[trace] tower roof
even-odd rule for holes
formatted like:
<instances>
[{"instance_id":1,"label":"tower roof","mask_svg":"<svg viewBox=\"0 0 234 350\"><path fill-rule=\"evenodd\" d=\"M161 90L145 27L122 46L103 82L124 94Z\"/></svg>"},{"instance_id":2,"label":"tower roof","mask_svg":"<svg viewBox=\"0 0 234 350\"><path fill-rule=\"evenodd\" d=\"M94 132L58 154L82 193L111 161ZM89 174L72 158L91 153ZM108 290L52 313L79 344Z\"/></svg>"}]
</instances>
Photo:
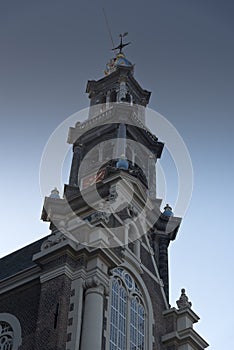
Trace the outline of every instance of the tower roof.
<instances>
[{"instance_id":1,"label":"tower roof","mask_svg":"<svg viewBox=\"0 0 234 350\"><path fill-rule=\"evenodd\" d=\"M115 65L118 66L127 66L129 67L134 65L127 59L123 53L119 53L116 57L115 61Z\"/></svg>"},{"instance_id":2,"label":"tower roof","mask_svg":"<svg viewBox=\"0 0 234 350\"><path fill-rule=\"evenodd\" d=\"M126 58L125 54L121 52L122 53L118 53L115 58L112 58L106 65L105 75L108 75L115 71L119 67L125 67L134 68L134 65Z\"/></svg>"}]
</instances>

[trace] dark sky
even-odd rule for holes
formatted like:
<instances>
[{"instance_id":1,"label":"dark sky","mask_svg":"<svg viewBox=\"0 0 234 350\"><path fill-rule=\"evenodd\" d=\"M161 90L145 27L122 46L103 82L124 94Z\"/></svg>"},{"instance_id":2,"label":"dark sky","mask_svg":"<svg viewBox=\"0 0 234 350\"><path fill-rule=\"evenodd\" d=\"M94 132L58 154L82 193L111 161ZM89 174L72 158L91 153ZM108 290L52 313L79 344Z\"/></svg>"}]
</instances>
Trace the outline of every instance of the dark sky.
<instances>
[{"instance_id":1,"label":"dark sky","mask_svg":"<svg viewBox=\"0 0 234 350\"><path fill-rule=\"evenodd\" d=\"M193 197L178 238L171 249L171 295L173 304L179 295L179 288L186 286L193 302L194 308L203 318L199 329L211 344L211 349L233 348L233 340L227 337L231 332L228 312L223 314L223 320L217 333L217 316L214 312L214 308L221 310L234 291L233 283L230 278L233 249L233 227L231 223L233 206L233 134L234 40L234 2L226 0L164 0L124 1L24 0L3 0L0 4L0 53L1 179L2 188L1 205L2 224L1 251L2 255L47 234L47 225L39 222L42 205L39 183L39 165L44 146L54 130L66 117L89 105L85 90L87 79L101 79L107 61L112 57L111 44L102 10L103 5L106 11L115 43L118 44L118 34L128 30L131 43L125 51L128 58L136 64L135 76L142 86L152 92L150 107L164 115L177 129L188 147L194 167L194 188ZM169 186L169 199L174 185ZM165 161L165 172L169 165Z\"/></svg>"}]
</instances>

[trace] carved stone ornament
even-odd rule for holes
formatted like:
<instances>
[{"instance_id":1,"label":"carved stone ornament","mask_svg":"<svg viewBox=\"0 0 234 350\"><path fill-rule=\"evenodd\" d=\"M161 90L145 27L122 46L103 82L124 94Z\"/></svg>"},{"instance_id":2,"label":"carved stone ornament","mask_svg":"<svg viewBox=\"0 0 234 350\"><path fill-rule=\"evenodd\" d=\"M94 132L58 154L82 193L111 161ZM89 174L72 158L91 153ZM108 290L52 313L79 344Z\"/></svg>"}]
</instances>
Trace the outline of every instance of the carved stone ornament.
<instances>
[{"instance_id":1,"label":"carved stone ornament","mask_svg":"<svg viewBox=\"0 0 234 350\"><path fill-rule=\"evenodd\" d=\"M179 311L180 310L188 308L191 308L192 304L188 299L187 295L185 293L185 289L181 289L181 294L180 299L176 301Z\"/></svg>"},{"instance_id":2,"label":"carved stone ornament","mask_svg":"<svg viewBox=\"0 0 234 350\"><path fill-rule=\"evenodd\" d=\"M97 224L103 221L103 222L107 223L109 222L109 218L111 214L109 213L103 212L97 211L99 212L96 212L92 214L88 217L85 219L92 224Z\"/></svg>"},{"instance_id":3,"label":"carved stone ornament","mask_svg":"<svg viewBox=\"0 0 234 350\"><path fill-rule=\"evenodd\" d=\"M95 276L94 277L88 278L85 282L85 287L88 288L98 287L100 284L101 283L99 278Z\"/></svg>"},{"instance_id":4,"label":"carved stone ornament","mask_svg":"<svg viewBox=\"0 0 234 350\"><path fill-rule=\"evenodd\" d=\"M109 293L109 287L104 284L103 283L97 276L94 276L89 278L85 281L84 282L84 288L86 289L86 293L93 289L95 289L97 293L103 294L103 291L105 295L108 295Z\"/></svg>"},{"instance_id":5,"label":"carved stone ornament","mask_svg":"<svg viewBox=\"0 0 234 350\"><path fill-rule=\"evenodd\" d=\"M109 190L108 201L112 202L115 201L118 196L117 189L116 191L116 187L114 184L114 186L112 185Z\"/></svg>"},{"instance_id":6,"label":"carved stone ornament","mask_svg":"<svg viewBox=\"0 0 234 350\"><path fill-rule=\"evenodd\" d=\"M136 209L133 205L129 204L128 208L127 209L130 217L132 218L137 217L138 213Z\"/></svg>"},{"instance_id":7,"label":"carved stone ornament","mask_svg":"<svg viewBox=\"0 0 234 350\"><path fill-rule=\"evenodd\" d=\"M43 251L50 248L51 247L56 245L67 240L66 236L62 233L61 232L57 232L48 237L48 239L43 242L41 246L41 251Z\"/></svg>"}]
</instances>

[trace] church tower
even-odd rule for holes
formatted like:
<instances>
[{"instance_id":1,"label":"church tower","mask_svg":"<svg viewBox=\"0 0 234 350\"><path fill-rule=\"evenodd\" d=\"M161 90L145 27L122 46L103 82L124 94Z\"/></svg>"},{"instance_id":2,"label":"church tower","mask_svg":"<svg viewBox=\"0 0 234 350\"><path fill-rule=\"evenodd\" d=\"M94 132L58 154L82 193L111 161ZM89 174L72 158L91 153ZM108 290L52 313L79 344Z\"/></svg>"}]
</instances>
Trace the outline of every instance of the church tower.
<instances>
[{"instance_id":1,"label":"church tower","mask_svg":"<svg viewBox=\"0 0 234 350\"><path fill-rule=\"evenodd\" d=\"M106 67L105 76L97 81L88 81L86 90L90 100L90 107L86 120L70 127L67 141L72 145L73 155L68 184L64 185L64 192L61 197L56 188L45 199L41 219L50 223L51 235L3 259L3 267L8 268L18 259L18 269L8 272L1 281L0 316L0 349L96 350L204 350L208 345L193 329L193 325L199 318L192 310L184 289L177 303L177 308L169 306L168 246L176 237L182 219L173 215L172 208L168 205L161 211L161 200L157 198L156 177L156 163L161 156L164 144L147 128L145 121L145 109L150 99L150 92L142 88L134 77L134 65L128 60L123 52L122 36L115 56ZM18 333L18 345L14 345L14 323ZM15 273L18 277L18 285L14 283ZM10 315L15 318L15 322L11 322ZM9 347L1 347L4 341ZM22 302L13 307L18 299Z\"/></svg>"}]
</instances>

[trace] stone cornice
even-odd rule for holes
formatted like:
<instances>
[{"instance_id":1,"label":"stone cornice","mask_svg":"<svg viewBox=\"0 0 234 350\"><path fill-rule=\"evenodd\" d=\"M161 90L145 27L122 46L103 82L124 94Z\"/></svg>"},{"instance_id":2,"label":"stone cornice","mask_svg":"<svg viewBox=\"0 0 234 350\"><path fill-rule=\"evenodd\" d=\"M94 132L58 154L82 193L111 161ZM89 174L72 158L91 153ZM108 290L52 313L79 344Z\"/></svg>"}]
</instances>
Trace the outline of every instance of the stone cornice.
<instances>
[{"instance_id":1,"label":"stone cornice","mask_svg":"<svg viewBox=\"0 0 234 350\"><path fill-rule=\"evenodd\" d=\"M163 314L165 317L170 316L173 314L178 317L184 316L185 315L189 317L193 323L194 323L198 322L200 318L199 317L192 309L188 308L179 310L174 307L164 311Z\"/></svg>"},{"instance_id":2,"label":"stone cornice","mask_svg":"<svg viewBox=\"0 0 234 350\"><path fill-rule=\"evenodd\" d=\"M57 268L42 274L41 273L40 279L41 283L43 283L54 278L58 277L62 275L65 275L72 280L73 278L73 272L71 268L66 264Z\"/></svg>"},{"instance_id":3,"label":"stone cornice","mask_svg":"<svg viewBox=\"0 0 234 350\"><path fill-rule=\"evenodd\" d=\"M175 331L162 336L161 340L165 345L174 344L178 345L189 344L193 346L194 350L202 350L208 347L209 345L195 330L191 328L188 328L184 330L179 332Z\"/></svg>"},{"instance_id":4,"label":"stone cornice","mask_svg":"<svg viewBox=\"0 0 234 350\"><path fill-rule=\"evenodd\" d=\"M33 259L32 260L40 265L45 265L49 262L54 260L65 254L75 259L77 258L77 254L74 252L78 251L78 249L74 250L74 244L71 244L70 239L68 242L68 240L59 243L47 249L33 255ZM79 250L87 249L86 248L85 246L81 246Z\"/></svg>"},{"instance_id":5,"label":"stone cornice","mask_svg":"<svg viewBox=\"0 0 234 350\"><path fill-rule=\"evenodd\" d=\"M133 85L139 96L139 98L141 94L143 96L148 104L151 93L151 92L144 89L143 89L137 81L132 74L132 71L133 67L127 67L121 66L123 67L117 67L117 69L109 75L102 78L96 81L97 80L89 80L87 84L86 91L89 95L95 90L103 90L104 86L108 90L108 86L112 86L114 82L118 82L120 77L124 74L124 75L128 77L129 82Z\"/></svg>"}]
</instances>

